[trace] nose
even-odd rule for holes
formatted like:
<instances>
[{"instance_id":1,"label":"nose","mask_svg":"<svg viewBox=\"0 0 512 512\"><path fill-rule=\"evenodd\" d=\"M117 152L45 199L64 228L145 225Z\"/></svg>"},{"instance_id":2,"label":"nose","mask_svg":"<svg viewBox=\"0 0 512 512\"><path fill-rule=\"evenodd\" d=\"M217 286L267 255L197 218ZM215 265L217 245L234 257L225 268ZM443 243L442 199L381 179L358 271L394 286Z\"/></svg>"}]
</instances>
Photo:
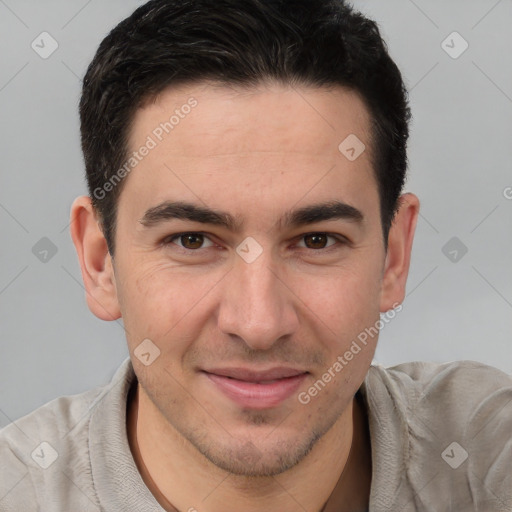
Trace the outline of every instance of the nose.
<instances>
[{"instance_id":1,"label":"nose","mask_svg":"<svg viewBox=\"0 0 512 512\"><path fill-rule=\"evenodd\" d=\"M286 277L276 266L272 266L271 258L267 257L264 251L254 262L248 263L241 258L237 258L231 271L225 280L222 300L220 306L218 316L218 325L221 331L233 337L243 340L249 348L256 350L267 350L284 337L292 335L297 329L299 323L294 303L298 300L292 293L290 284L286 282Z\"/></svg>"}]
</instances>

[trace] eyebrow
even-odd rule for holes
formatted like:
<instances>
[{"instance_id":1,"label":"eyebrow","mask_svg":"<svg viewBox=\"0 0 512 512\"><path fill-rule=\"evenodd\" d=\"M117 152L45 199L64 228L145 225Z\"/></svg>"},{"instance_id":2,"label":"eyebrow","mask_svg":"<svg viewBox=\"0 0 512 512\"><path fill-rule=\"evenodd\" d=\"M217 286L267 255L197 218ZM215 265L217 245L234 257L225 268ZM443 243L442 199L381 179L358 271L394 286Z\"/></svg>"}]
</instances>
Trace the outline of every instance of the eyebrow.
<instances>
[{"instance_id":1,"label":"eyebrow","mask_svg":"<svg viewBox=\"0 0 512 512\"><path fill-rule=\"evenodd\" d=\"M174 219L181 219L205 224L209 224L224 227L233 232L238 232L242 230L243 224L229 213L182 201L164 201L156 206L149 208L139 221L144 226L149 228ZM279 228L285 227L292 228L323 221L340 219L361 224L364 219L363 213L355 207L343 202L335 200L311 205L286 212L277 224Z\"/></svg>"}]
</instances>

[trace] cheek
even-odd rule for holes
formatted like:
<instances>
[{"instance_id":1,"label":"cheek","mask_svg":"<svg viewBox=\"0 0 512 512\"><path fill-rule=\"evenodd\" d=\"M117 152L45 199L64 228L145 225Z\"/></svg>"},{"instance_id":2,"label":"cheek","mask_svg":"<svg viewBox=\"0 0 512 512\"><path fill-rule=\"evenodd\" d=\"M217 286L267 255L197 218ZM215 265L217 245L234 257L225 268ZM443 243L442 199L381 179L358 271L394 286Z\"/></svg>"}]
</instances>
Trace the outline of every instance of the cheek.
<instances>
[{"instance_id":1,"label":"cheek","mask_svg":"<svg viewBox=\"0 0 512 512\"><path fill-rule=\"evenodd\" d=\"M341 328L356 327L368 319L374 317L379 312L380 284L379 273L373 268L366 266L348 266L329 270L329 274L304 277L298 276L296 280L297 294L305 306L328 326L336 328L335 333Z\"/></svg>"},{"instance_id":2,"label":"cheek","mask_svg":"<svg viewBox=\"0 0 512 512\"><path fill-rule=\"evenodd\" d=\"M318 277L316 281L309 279L305 282L300 294L307 306L304 311L314 326L316 339L324 346L326 367L321 370L326 371L334 364L338 357L345 358L332 370L335 376L333 384L329 386L334 393L342 392L344 380L347 387L358 386L373 358L378 335L373 328L380 317L379 304L380 292L379 272L367 265L355 265L332 273L328 276Z\"/></svg>"},{"instance_id":3,"label":"cheek","mask_svg":"<svg viewBox=\"0 0 512 512\"><path fill-rule=\"evenodd\" d=\"M179 285L178 279L171 280L170 277L171 270L169 265L165 262L150 262L142 261L134 266L136 269L130 277L130 283L133 289L134 294L137 294L140 300L146 303L157 297L161 297L167 293L173 292L173 286Z\"/></svg>"},{"instance_id":4,"label":"cheek","mask_svg":"<svg viewBox=\"0 0 512 512\"><path fill-rule=\"evenodd\" d=\"M166 262L156 262L146 263L142 262L137 264L133 264L125 266L123 285L120 290L122 297L122 312L128 334L134 333L134 338L147 337L163 343L170 336L174 338L186 327L190 330L190 324L199 326L201 322L199 316L204 316L209 294L222 276L218 276L216 272L204 272L200 275L181 269ZM130 272L128 266L136 270Z\"/></svg>"},{"instance_id":5,"label":"cheek","mask_svg":"<svg viewBox=\"0 0 512 512\"><path fill-rule=\"evenodd\" d=\"M117 287L119 300L127 337L130 348L134 349L143 339L148 338L160 345L158 341L164 332L169 330L173 323L173 312L176 312L176 308L169 305L170 298L175 295L175 291L163 277L165 270L164 265L146 265L142 262L128 261L118 262L118 268L119 283Z\"/></svg>"}]
</instances>

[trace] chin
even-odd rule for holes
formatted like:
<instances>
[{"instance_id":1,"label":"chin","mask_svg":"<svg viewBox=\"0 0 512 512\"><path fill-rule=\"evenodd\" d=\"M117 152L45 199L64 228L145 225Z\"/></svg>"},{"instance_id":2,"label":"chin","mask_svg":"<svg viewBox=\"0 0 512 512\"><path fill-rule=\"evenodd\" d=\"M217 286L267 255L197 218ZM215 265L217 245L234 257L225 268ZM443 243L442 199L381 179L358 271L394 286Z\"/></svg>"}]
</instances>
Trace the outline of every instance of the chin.
<instances>
[{"instance_id":1,"label":"chin","mask_svg":"<svg viewBox=\"0 0 512 512\"><path fill-rule=\"evenodd\" d=\"M244 477L271 477L281 474L297 465L310 453L317 441L321 438L323 433L311 432L305 437L299 438L288 435L284 438L270 440L264 435L251 441L246 439L238 440L230 436L219 442L214 442L198 439L191 435L186 436L199 452L215 466L231 474Z\"/></svg>"}]
</instances>

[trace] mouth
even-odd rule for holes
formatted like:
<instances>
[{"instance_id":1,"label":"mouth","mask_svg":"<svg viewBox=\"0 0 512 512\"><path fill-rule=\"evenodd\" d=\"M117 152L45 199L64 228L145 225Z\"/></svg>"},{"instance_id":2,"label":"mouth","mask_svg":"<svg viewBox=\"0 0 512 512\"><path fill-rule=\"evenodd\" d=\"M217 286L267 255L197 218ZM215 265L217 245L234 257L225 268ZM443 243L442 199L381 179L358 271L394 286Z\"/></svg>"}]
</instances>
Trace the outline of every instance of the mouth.
<instances>
[{"instance_id":1,"label":"mouth","mask_svg":"<svg viewBox=\"0 0 512 512\"><path fill-rule=\"evenodd\" d=\"M202 371L214 388L240 407L252 409L266 409L278 406L296 392L308 374L306 371L292 368L278 367L262 371L246 368L222 368L203 370Z\"/></svg>"}]
</instances>

